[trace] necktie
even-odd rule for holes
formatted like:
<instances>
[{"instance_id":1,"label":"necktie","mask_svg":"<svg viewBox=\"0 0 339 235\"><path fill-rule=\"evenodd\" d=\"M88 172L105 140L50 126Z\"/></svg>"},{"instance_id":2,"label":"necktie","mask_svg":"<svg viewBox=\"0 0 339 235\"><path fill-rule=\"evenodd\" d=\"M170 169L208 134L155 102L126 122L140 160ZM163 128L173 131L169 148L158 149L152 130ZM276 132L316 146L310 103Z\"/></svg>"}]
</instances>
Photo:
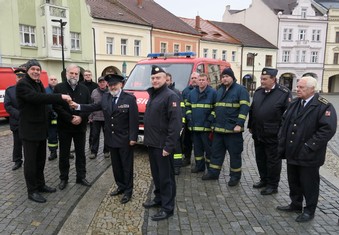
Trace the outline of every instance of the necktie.
<instances>
[{"instance_id":1,"label":"necktie","mask_svg":"<svg viewBox=\"0 0 339 235\"><path fill-rule=\"evenodd\" d=\"M112 100L112 104L113 108L113 110L116 105L116 101L118 97L116 97L114 96Z\"/></svg>"},{"instance_id":2,"label":"necktie","mask_svg":"<svg viewBox=\"0 0 339 235\"><path fill-rule=\"evenodd\" d=\"M303 108L304 108L306 101L307 100L302 100L300 103L300 104L299 108L298 113L302 112Z\"/></svg>"}]
</instances>

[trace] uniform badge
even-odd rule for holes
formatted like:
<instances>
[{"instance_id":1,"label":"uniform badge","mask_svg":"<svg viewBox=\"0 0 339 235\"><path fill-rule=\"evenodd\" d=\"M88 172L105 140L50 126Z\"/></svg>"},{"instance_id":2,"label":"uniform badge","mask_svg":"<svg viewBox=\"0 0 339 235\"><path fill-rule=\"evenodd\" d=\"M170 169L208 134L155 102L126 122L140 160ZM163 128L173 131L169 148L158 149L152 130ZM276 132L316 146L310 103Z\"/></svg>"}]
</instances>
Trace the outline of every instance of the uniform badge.
<instances>
[{"instance_id":1,"label":"uniform badge","mask_svg":"<svg viewBox=\"0 0 339 235\"><path fill-rule=\"evenodd\" d=\"M326 117L330 117L331 113L331 111L326 111L325 114Z\"/></svg>"},{"instance_id":2,"label":"uniform badge","mask_svg":"<svg viewBox=\"0 0 339 235\"><path fill-rule=\"evenodd\" d=\"M172 105L172 107L177 107L177 103L175 102L173 102Z\"/></svg>"}]
</instances>

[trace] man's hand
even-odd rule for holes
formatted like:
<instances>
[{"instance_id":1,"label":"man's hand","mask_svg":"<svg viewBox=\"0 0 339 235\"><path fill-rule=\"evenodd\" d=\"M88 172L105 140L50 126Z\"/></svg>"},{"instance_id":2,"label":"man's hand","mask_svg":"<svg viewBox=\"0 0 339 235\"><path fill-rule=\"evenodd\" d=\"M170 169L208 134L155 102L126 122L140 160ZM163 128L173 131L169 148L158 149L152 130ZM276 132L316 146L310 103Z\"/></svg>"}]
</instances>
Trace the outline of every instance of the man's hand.
<instances>
[{"instance_id":1,"label":"man's hand","mask_svg":"<svg viewBox=\"0 0 339 235\"><path fill-rule=\"evenodd\" d=\"M72 100L72 98L68 95L62 94L61 96L63 100L65 100L67 102L71 102Z\"/></svg>"},{"instance_id":2,"label":"man's hand","mask_svg":"<svg viewBox=\"0 0 339 235\"><path fill-rule=\"evenodd\" d=\"M73 114L73 118L71 122L73 125L79 125L81 123L82 119L80 116L74 115Z\"/></svg>"},{"instance_id":3,"label":"man's hand","mask_svg":"<svg viewBox=\"0 0 339 235\"><path fill-rule=\"evenodd\" d=\"M170 153L164 150L163 151L162 156L166 157L170 155Z\"/></svg>"},{"instance_id":4,"label":"man's hand","mask_svg":"<svg viewBox=\"0 0 339 235\"><path fill-rule=\"evenodd\" d=\"M234 132L241 132L241 126L237 125L234 127Z\"/></svg>"},{"instance_id":5,"label":"man's hand","mask_svg":"<svg viewBox=\"0 0 339 235\"><path fill-rule=\"evenodd\" d=\"M133 146L138 142L134 141L130 141L129 144L131 146Z\"/></svg>"},{"instance_id":6,"label":"man's hand","mask_svg":"<svg viewBox=\"0 0 339 235\"><path fill-rule=\"evenodd\" d=\"M77 109L79 106L79 104L71 100L71 101L68 102L69 106L74 109Z\"/></svg>"}]
</instances>

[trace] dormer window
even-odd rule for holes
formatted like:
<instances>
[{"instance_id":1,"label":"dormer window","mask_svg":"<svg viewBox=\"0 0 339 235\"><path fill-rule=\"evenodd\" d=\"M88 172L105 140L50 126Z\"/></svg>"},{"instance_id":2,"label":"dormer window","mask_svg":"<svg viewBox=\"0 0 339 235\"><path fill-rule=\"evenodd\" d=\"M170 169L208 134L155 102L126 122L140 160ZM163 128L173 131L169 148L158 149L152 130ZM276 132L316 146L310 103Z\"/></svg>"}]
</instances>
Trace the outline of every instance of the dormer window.
<instances>
[{"instance_id":1,"label":"dormer window","mask_svg":"<svg viewBox=\"0 0 339 235\"><path fill-rule=\"evenodd\" d=\"M306 18L307 12L307 8L302 8L301 11L301 18L304 19Z\"/></svg>"}]
</instances>

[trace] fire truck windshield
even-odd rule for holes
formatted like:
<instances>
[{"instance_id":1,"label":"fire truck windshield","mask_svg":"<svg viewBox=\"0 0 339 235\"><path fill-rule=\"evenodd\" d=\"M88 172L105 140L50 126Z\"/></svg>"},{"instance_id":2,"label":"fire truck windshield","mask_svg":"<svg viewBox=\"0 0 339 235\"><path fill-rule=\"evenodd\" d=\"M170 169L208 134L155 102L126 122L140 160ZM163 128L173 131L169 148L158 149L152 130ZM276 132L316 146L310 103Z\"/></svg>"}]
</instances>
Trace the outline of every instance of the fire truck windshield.
<instances>
[{"instance_id":1,"label":"fire truck windshield","mask_svg":"<svg viewBox=\"0 0 339 235\"><path fill-rule=\"evenodd\" d=\"M145 90L151 87L150 76L151 78L151 69L153 64L137 64L131 73L124 86L124 89L129 90ZM181 91L188 85L189 79L192 72L193 64L188 63L184 64L180 63L174 64L166 64L160 63L162 64L155 64L163 69L172 75L173 82L175 82L175 88Z\"/></svg>"}]
</instances>

